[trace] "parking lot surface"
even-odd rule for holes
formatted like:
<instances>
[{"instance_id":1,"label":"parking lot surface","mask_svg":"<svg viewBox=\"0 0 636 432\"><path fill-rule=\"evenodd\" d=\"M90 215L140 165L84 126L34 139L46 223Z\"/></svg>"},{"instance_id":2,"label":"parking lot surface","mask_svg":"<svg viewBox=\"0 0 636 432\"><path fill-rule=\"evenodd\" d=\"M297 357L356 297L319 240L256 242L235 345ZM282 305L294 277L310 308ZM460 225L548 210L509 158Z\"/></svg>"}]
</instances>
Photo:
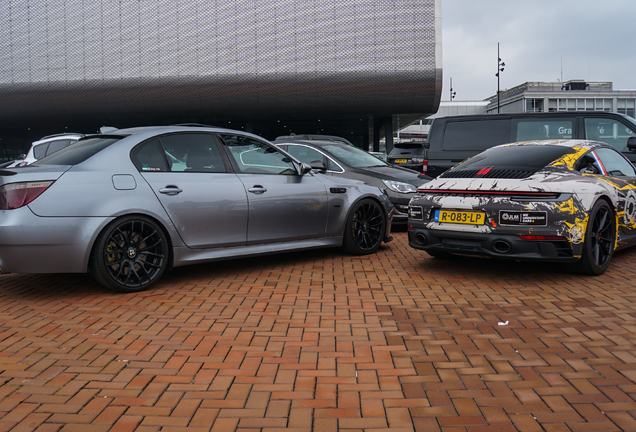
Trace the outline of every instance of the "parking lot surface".
<instances>
[{"instance_id":1,"label":"parking lot surface","mask_svg":"<svg viewBox=\"0 0 636 432\"><path fill-rule=\"evenodd\" d=\"M119 294L100 287L88 275L0 275L0 430L82 431L311 431L554 431L636 431L636 250L617 253L607 273L597 278L566 274L556 265L462 258L441 261L408 247L405 232L372 256L352 257L333 249L236 260L174 269L149 291L135 294Z\"/></svg>"}]
</instances>

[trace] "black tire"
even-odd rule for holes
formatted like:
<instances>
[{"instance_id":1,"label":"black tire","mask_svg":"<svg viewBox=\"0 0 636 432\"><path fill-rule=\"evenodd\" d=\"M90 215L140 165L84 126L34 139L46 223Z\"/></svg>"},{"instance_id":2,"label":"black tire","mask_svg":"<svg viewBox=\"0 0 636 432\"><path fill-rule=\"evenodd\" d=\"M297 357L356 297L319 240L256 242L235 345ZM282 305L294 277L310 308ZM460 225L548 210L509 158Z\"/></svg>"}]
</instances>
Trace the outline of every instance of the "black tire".
<instances>
[{"instance_id":1,"label":"black tire","mask_svg":"<svg viewBox=\"0 0 636 432\"><path fill-rule=\"evenodd\" d=\"M142 216L128 216L116 220L106 227L98 236L92 251L90 266L91 273L98 283L110 289L121 292L137 292L147 289L161 277L167 267L169 255L169 246L166 236L160 226L149 218Z\"/></svg>"},{"instance_id":2,"label":"black tire","mask_svg":"<svg viewBox=\"0 0 636 432\"><path fill-rule=\"evenodd\" d=\"M570 270L579 274L592 275L599 275L605 272L613 255L616 238L616 225L614 215L609 205L606 201L601 199L596 202L590 214L584 240L582 255L580 260L574 263L569 265Z\"/></svg>"},{"instance_id":3,"label":"black tire","mask_svg":"<svg viewBox=\"0 0 636 432\"><path fill-rule=\"evenodd\" d=\"M386 217L384 209L376 201L369 199L363 199L354 205L349 214L345 229L343 243L343 249L350 254L361 255L373 253L379 248L385 237L386 221Z\"/></svg>"}]
</instances>

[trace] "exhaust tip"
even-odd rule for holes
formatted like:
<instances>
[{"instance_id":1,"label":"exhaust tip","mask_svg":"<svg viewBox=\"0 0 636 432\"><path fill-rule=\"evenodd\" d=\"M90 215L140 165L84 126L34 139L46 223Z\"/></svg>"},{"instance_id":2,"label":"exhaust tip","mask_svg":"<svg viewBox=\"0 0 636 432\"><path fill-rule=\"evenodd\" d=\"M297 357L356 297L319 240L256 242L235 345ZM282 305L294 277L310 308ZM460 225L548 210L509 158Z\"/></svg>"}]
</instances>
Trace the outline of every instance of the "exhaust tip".
<instances>
[{"instance_id":1,"label":"exhaust tip","mask_svg":"<svg viewBox=\"0 0 636 432\"><path fill-rule=\"evenodd\" d=\"M420 233L417 233L415 237L415 240L417 244L422 245L426 245L427 243L427 238L424 234Z\"/></svg>"},{"instance_id":2,"label":"exhaust tip","mask_svg":"<svg viewBox=\"0 0 636 432\"><path fill-rule=\"evenodd\" d=\"M507 241L501 240L496 240L492 243L492 247L494 251L501 254L505 254L511 251L512 247Z\"/></svg>"}]
</instances>

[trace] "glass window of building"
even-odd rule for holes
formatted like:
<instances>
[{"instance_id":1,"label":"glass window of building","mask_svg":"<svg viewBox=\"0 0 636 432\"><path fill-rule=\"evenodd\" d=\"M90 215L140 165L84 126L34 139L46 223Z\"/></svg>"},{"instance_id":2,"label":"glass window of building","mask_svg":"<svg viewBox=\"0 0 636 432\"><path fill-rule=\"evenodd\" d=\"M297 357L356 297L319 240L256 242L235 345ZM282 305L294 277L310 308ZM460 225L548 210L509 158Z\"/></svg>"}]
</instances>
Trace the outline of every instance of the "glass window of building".
<instances>
[{"instance_id":1,"label":"glass window of building","mask_svg":"<svg viewBox=\"0 0 636 432\"><path fill-rule=\"evenodd\" d=\"M531 99L526 99L526 112L543 112L544 110L544 103L543 99L539 99L529 98Z\"/></svg>"}]
</instances>

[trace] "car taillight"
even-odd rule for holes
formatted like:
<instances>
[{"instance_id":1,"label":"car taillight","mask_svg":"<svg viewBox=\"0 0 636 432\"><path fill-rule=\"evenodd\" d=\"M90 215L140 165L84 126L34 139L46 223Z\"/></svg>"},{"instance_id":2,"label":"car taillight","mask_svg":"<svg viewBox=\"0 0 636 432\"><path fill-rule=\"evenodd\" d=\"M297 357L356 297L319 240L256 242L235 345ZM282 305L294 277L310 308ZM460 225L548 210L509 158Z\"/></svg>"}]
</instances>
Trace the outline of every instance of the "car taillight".
<instances>
[{"instance_id":1,"label":"car taillight","mask_svg":"<svg viewBox=\"0 0 636 432\"><path fill-rule=\"evenodd\" d=\"M414 157L413 159L412 157L412 162L415 163L423 163L424 161L424 159L422 158L418 158Z\"/></svg>"},{"instance_id":2,"label":"car taillight","mask_svg":"<svg viewBox=\"0 0 636 432\"><path fill-rule=\"evenodd\" d=\"M428 175L428 160L426 159L423 160L422 174Z\"/></svg>"},{"instance_id":3,"label":"car taillight","mask_svg":"<svg viewBox=\"0 0 636 432\"><path fill-rule=\"evenodd\" d=\"M8 210L20 208L30 203L47 189L54 181L43 181L41 182L30 182L7 184L0 187L0 210Z\"/></svg>"}]
</instances>

